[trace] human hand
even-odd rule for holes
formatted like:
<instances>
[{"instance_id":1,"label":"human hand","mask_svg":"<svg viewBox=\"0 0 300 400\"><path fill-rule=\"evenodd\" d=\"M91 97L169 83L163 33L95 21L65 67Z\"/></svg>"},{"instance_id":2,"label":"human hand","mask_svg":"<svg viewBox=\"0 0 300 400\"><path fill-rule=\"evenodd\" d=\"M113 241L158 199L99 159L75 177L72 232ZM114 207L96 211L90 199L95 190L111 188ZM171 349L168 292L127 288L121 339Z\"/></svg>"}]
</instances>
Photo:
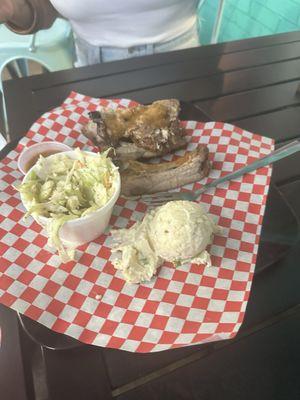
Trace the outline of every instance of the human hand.
<instances>
[{"instance_id":1,"label":"human hand","mask_svg":"<svg viewBox=\"0 0 300 400\"><path fill-rule=\"evenodd\" d=\"M12 19L13 18L14 10L14 5L13 0L0 0L0 23L3 23L8 21Z\"/></svg>"},{"instance_id":2,"label":"human hand","mask_svg":"<svg viewBox=\"0 0 300 400\"><path fill-rule=\"evenodd\" d=\"M26 0L0 0L0 23L10 22L19 27L25 29L32 23L33 19L33 15L32 10Z\"/></svg>"}]
</instances>

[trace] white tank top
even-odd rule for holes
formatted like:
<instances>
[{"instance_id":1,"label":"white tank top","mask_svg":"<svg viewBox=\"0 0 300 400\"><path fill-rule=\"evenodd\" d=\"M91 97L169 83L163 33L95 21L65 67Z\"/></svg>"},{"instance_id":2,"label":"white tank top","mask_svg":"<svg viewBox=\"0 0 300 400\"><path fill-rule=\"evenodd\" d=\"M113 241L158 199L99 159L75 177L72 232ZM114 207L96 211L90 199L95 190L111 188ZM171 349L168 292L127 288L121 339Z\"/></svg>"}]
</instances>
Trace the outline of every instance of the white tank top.
<instances>
[{"instance_id":1,"label":"white tank top","mask_svg":"<svg viewBox=\"0 0 300 400\"><path fill-rule=\"evenodd\" d=\"M166 42L175 38L188 31L196 22L198 0L82 0L50 0L59 13L70 21L74 31L77 35L92 45L101 46L128 47L145 44Z\"/></svg>"}]
</instances>

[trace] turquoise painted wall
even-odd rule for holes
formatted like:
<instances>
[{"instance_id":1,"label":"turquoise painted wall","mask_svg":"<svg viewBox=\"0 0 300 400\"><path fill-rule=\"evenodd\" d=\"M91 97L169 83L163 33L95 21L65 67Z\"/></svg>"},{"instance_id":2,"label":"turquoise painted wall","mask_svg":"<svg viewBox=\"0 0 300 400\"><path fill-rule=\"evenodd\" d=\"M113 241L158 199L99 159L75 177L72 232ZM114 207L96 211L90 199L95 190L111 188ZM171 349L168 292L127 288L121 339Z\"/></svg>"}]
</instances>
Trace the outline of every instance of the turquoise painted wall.
<instances>
[{"instance_id":1,"label":"turquoise painted wall","mask_svg":"<svg viewBox=\"0 0 300 400\"><path fill-rule=\"evenodd\" d=\"M221 27L218 42L224 42L252 37L268 35L278 33L300 30L300 0L225 0L225 4ZM199 31L201 44L206 44L210 43L211 34L215 18L218 5L218 0L206 0L199 13L199 18L200 22Z\"/></svg>"}]
</instances>

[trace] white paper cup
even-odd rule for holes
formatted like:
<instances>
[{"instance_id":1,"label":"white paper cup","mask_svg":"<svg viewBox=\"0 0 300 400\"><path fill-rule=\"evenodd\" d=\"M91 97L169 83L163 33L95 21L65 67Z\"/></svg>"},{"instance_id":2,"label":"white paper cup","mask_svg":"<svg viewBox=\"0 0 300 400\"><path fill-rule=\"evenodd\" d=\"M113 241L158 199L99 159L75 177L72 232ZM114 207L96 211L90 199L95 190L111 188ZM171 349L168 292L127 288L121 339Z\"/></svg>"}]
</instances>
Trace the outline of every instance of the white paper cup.
<instances>
[{"instance_id":1,"label":"white paper cup","mask_svg":"<svg viewBox=\"0 0 300 400\"><path fill-rule=\"evenodd\" d=\"M35 157L42 153L50 151L57 152L57 153L62 152L69 151L73 150L67 145L59 142L51 141L47 141L49 142L45 142L37 143L26 148L25 148L19 156L18 161L18 168L25 176L26 172L27 174L26 167L31 160Z\"/></svg>"},{"instance_id":2,"label":"white paper cup","mask_svg":"<svg viewBox=\"0 0 300 400\"><path fill-rule=\"evenodd\" d=\"M97 210L83 217L68 221L64 223L59 232L59 236L62 242L66 245L70 245L76 247L96 239L105 231L109 223L113 208L119 196L121 188L121 181L119 172L116 170L116 188L114 193L106 204ZM46 226L49 219L42 216L37 217L33 215L33 217L38 223L44 227ZM76 157L76 152L72 151L63 153L74 160ZM30 172L34 170L35 166L33 166L26 174L23 179L24 184L28 179ZM21 194L21 199L26 210L29 209ZM88 152L84 152L95 157L97 153ZM48 157L56 157L57 153Z\"/></svg>"}]
</instances>

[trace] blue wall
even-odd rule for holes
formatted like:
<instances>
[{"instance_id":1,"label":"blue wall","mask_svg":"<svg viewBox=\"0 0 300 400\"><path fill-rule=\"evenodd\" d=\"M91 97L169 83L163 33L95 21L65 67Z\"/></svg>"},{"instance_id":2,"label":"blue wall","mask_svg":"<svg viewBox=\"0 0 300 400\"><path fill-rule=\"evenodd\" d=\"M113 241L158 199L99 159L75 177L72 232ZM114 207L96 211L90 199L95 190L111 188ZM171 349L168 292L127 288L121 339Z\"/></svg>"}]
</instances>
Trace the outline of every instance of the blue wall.
<instances>
[{"instance_id":1,"label":"blue wall","mask_svg":"<svg viewBox=\"0 0 300 400\"><path fill-rule=\"evenodd\" d=\"M300 0L225 0L225 5L218 42L222 42L272 34L291 31L300 30ZM206 0L199 13L200 25L199 31L201 44L209 44L218 5L218 0Z\"/></svg>"}]
</instances>

